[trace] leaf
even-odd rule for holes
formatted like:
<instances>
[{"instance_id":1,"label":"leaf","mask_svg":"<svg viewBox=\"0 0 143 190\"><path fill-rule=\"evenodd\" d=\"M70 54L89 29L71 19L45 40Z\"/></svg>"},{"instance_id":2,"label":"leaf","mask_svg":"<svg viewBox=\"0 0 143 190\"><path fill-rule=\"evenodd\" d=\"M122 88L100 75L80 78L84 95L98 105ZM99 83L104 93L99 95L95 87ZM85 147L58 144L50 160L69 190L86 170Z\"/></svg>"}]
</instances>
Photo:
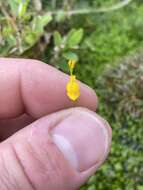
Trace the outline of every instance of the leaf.
<instances>
[{"instance_id":1,"label":"leaf","mask_svg":"<svg viewBox=\"0 0 143 190\"><path fill-rule=\"evenodd\" d=\"M21 18L24 16L26 12L30 1L28 0L23 1L21 0L21 1L18 8L18 17Z\"/></svg>"},{"instance_id":2,"label":"leaf","mask_svg":"<svg viewBox=\"0 0 143 190\"><path fill-rule=\"evenodd\" d=\"M53 17L49 14L45 14L47 15L39 16L39 20L41 24L43 27L47 25L47 24L51 22L52 18Z\"/></svg>"},{"instance_id":3,"label":"leaf","mask_svg":"<svg viewBox=\"0 0 143 190\"><path fill-rule=\"evenodd\" d=\"M57 13L55 17L56 22L61 23L59 22L64 22L66 17L66 14L62 11L61 11Z\"/></svg>"},{"instance_id":4,"label":"leaf","mask_svg":"<svg viewBox=\"0 0 143 190\"><path fill-rule=\"evenodd\" d=\"M54 38L54 42L55 46L60 46L62 42L62 39L61 34L57 31L55 31L53 36Z\"/></svg>"},{"instance_id":5,"label":"leaf","mask_svg":"<svg viewBox=\"0 0 143 190\"><path fill-rule=\"evenodd\" d=\"M5 26L4 28L3 26L2 33L3 37L7 38L8 36L9 38L9 35L13 34L13 30L11 26Z\"/></svg>"},{"instance_id":6,"label":"leaf","mask_svg":"<svg viewBox=\"0 0 143 190\"><path fill-rule=\"evenodd\" d=\"M123 165L122 167L121 163L116 163L114 167L116 168L114 169L118 171L123 170Z\"/></svg>"},{"instance_id":7,"label":"leaf","mask_svg":"<svg viewBox=\"0 0 143 190\"><path fill-rule=\"evenodd\" d=\"M70 52L67 52L63 53L63 57L67 59L68 60L73 60L77 61L78 59L77 53L76 55L75 53L68 51Z\"/></svg>"},{"instance_id":8,"label":"leaf","mask_svg":"<svg viewBox=\"0 0 143 190\"><path fill-rule=\"evenodd\" d=\"M44 29L45 26L52 20L52 16L48 14L48 15L39 16L35 17L33 21L32 22L32 30L38 34L41 35L43 33Z\"/></svg>"},{"instance_id":9,"label":"leaf","mask_svg":"<svg viewBox=\"0 0 143 190\"><path fill-rule=\"evenodd\" d=\"M69 68L67 62L62 61L59 65L60 70L61 70L66 73L70 72L69 71Z\"/></svg>"},{"instance_id":10,"label":"leaf","mask_svg":"<svg viewBox=\"0 0 143 190\"><path fill-rule=\"evenodd\" d=\"M12 12L16 17L22 18L25 14L27 11L28 6L30 2L30 0L11 0L13 1L10 0L8 1Z\"/></svg>"},{"instance_id":11,"label":"leaf","mask_svg":"<svg viewBox=\"0 0 143 190\"><path fill-rule=\"evenodd\" d=\"M80 29L73 29L69 32L67 36L66 43L69 48L73 48L80 43L83 37L83 34L84 32L82 28Z\"/></svg>"},{"instance_id":12,"label":"leaf","mask_svg":"<svg viewBox=\"0 0 143 190\"><path fill-rule=\"evenodd\" d=\"M143 190L143 186L142 185L138 185L137 188L137 190Z\"/></svg>"},{"instance_id":13,"label":"leaf","mask_svg":"<svg viewBox=\"0 0 143 190\"><path fill-rule=\"evenodd\" d=\"M8 2L10 6L10 8L13 14L17 16L17 12L20 1L18 0L11 0L13 1L9 0Z\"/></svg>"},{"instance_id":14,"label":"leaf","mask_svg":"<svg viewBox=\"0 0 143 190\"><path fill-rule=\"evenodd\" d=\"M34 32L30 32L26 34L25 35L24 42L30 46L30 47L34 45L36 43L37 39L37 37L35 33Z\"/></svg>"}]
</instances>

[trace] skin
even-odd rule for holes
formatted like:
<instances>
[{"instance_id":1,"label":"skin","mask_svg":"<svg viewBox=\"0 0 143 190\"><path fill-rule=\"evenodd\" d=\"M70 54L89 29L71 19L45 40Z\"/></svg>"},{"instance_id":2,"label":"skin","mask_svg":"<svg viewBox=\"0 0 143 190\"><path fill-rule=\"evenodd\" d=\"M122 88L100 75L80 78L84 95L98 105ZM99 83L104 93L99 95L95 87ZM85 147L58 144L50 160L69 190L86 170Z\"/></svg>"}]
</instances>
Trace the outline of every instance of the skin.
<instances>
[{"instance_id":1,"label":"skin","mask_svg":"<svg viewBox=\"0 0 143 190\"><path fill-rule=\"evenodd\" d=\"M92 175L105 159L107 155L100 160L99 164L82 173L77 172L65 159L63 155L50 139L49 131L53 125L55 126L70 114L84 111L93 114L97 107L97 97L95 93L92 89L80 82L81 97L75 102L70 101L66 95L65 87L68 80L69 80L69 76L48 65L36 60L20 59L10 59L0 58L0 141L1 139L0 148L0 189L3 190L44 190L48 189L53 190L59 189L64 190L72 190L76 189L86 181L90 175ZM104 123L104 127L108 130L110 140L111 142L111 130L108 124L101 117L96 115L101 122ZM55 161L53 165L53 160Z\"/></svg>"}]
</instances>

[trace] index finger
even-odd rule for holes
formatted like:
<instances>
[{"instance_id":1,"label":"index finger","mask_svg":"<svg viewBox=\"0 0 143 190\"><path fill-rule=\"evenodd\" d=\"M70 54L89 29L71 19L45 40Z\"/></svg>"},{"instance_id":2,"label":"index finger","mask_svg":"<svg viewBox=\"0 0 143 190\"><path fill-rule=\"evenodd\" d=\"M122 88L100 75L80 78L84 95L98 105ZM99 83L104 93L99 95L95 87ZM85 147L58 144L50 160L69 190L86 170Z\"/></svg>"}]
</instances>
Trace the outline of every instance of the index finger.
<instances>
[{"instance_id":1,"label":"index finger","mask_svg":"<svg viewBox=\"0 0 143 190\"><path fill-rule=\"evenodd\" d=\"M69 76L54 68L42 62L34 60L24 59L15 59L1 58L0 61L0 118L9 118L16 117L24 113L28 113L35 118L38 118L47 114L63 109L75 106L79 106L86 107L94 111L96 110L97 104L97 97L93 90L87 86L82 83L80 83L81 96L79 98L76 102L72 102L66 95L66 84L69 79Z\"/></svg>"}]
</instances>

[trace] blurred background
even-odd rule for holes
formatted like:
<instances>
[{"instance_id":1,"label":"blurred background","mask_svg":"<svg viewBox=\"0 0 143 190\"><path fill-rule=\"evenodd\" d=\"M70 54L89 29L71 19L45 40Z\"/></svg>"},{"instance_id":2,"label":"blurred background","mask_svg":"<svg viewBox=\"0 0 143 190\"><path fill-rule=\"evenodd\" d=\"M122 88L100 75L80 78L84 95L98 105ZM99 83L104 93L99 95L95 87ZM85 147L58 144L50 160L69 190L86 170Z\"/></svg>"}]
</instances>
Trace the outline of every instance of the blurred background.
<instances>
[{"instance_id":1,"label":"blurred background","mask_svg":"<svg viewBox=\"0 0 143 190\"><path fill-rule=\"evenodd\" d=\"M80 190L143 190L143 1L141 0L0 0L0 57L19 57L39 59L67 73L68 71L67 60L72 59L78 60L76 71L78 79L95 89L100 99L100 104L97 112L106 118L113 128L113 141L110 155L107 161L96 174L92 176Z\"/></svg>"}]
</instances>

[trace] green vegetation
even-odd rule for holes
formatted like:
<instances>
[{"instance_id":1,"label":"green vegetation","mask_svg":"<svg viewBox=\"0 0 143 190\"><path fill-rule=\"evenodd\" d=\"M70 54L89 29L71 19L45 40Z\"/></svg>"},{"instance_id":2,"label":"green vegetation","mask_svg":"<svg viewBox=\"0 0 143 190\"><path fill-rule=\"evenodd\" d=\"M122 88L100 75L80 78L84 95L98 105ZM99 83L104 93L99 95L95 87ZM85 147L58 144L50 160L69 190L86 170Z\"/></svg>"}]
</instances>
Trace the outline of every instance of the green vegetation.
<instances>
[{"instance_id":1,"label":"green vegetation","mask_svg":"<svg viewBox=\"0 0 143 190\"><path fill-rule=\"evenodd\" d=\"M112 147L110 155L108 160L97 173L96 175L91 177L86 185L80 190L92 189L105 190L142 190L143 188L142 173L143 175L143 137L142 139L143 131L143 117L142 119L143 111L143 54L139 53L139 54L129 58L121 62L118 66L114 68L110 68L96 80L96 90L99 97L100 98L99 113L107 119L110 123L112 127L113 131L113 136Z\"/></svg>"},{"instance_id":2,"label":"green vegetation","mask_svg":"<svg viewBox=\"0 0 143 190\"><path fill-rule=\"evenodd\" d=\"M143 6L140 0L133 1L127 6L119 10L92 14L81 14L77 13L71 16L70 13L73 9L84 10L85 8L90 10L91 8L98 10L102 7L108 7L108 8L114 4L121 2L120 0L108 0L110 1L102 0L96 0L90 1L82 0L59 1L43 1L43 4L33 3L39 1L21 0L6 1L2 0L0 3L0 56L21 56L41 59L65 71L66 71L66 61L70 58L79 59L82 64L94 67L96 67L96 74L100 73L104 68L106 63L110 63L135 50L140 46L142 46L143 41L143 37L142 33L143 25L142 19L143 15ZM35 49L38 50L36 55L33 53ZM62 10L68 12L56 11L54 10Z\"/></svg>"},{"instance_id":3,"label":"green vegetation","mask_svg":"<svg viewBox=\"0 0 143 190\"><path fill-rule=\"evenodd\" d=\"M92 176L85 186L80 189L83 190L143 190L143 183L142 179L143 171L143 117L143 84L143 80L142 76L143 70L143 55L141 51L136 55L136 53L143 45L143 5L142 0L135 0L121 9L114 11L110 11L99 13L90 13L91 8L97 10L103 7L111 8L113 4L121 2L120 0L68 0L63 0L59 1L53 0L34 1L26 0L0 0L0 56L33 58L42 60L66 72L67 70L67 59L71 58L78 60L77 71L78 78L86 83L95 89L100 99L99 113L107 119L113 128L113 140L111 152L108 160L94 177ZM89 14L79 14L78 12L73 15L70 13L74 10L89 10ZM123 58L128 55L130 55L128 59Z\"/></svg>"}]
</instances>

